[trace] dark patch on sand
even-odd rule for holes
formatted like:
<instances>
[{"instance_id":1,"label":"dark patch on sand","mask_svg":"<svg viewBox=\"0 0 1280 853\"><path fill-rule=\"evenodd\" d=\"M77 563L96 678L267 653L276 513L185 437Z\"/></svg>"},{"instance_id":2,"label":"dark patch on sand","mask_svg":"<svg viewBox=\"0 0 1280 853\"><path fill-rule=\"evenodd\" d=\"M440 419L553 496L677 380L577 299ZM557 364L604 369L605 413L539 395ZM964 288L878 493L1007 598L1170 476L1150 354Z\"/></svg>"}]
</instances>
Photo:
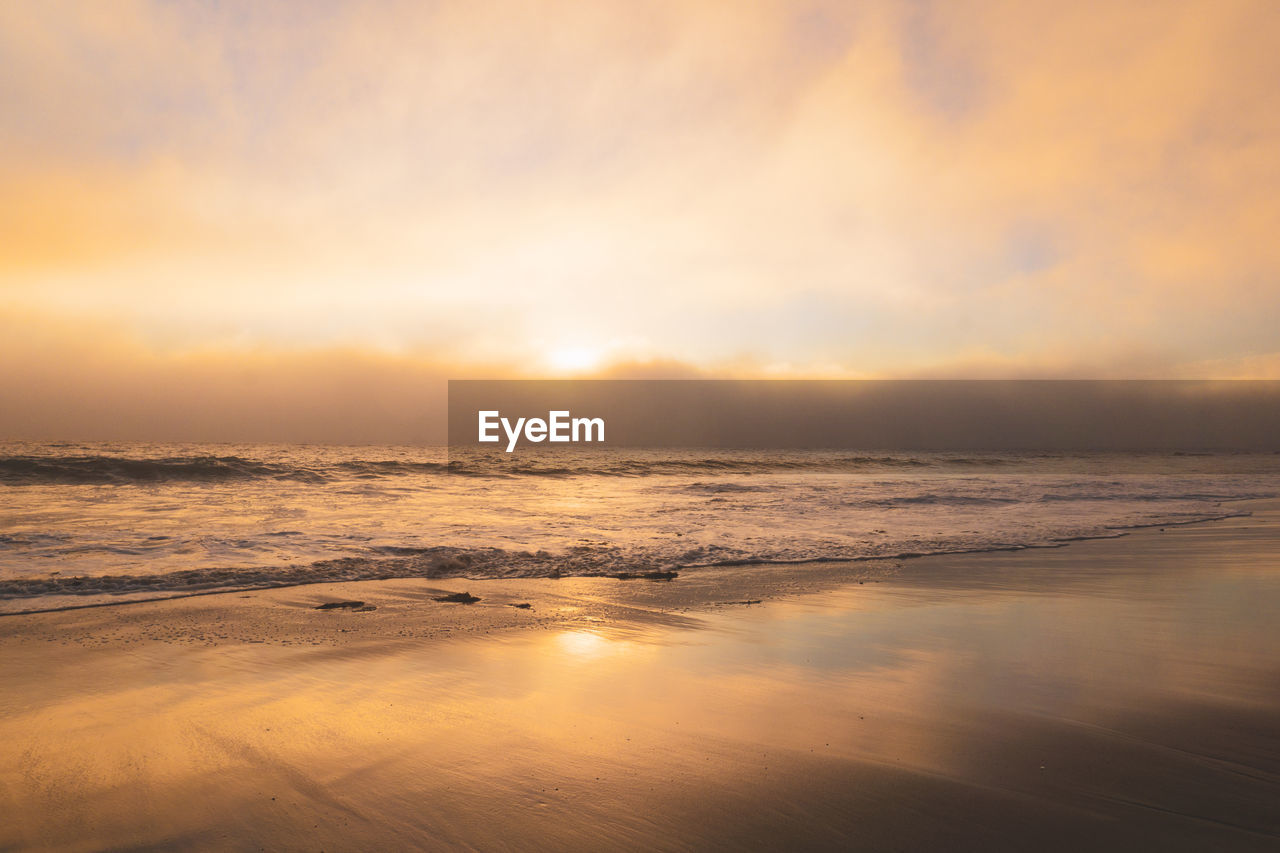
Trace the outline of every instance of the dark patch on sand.
<instances>
[{"instance_id":1,"label":"dark patch on sand","mask_svg":"<svg viewBox=\"0 0 1280 853\"><path fill-rule=\"evenodd\" d=\"M437 597L434 600L438 602L472 604L479 601L480 597L472 596L469 592L465 592L454 593L443 596Z\"/></svg>"},{"instance_id":2,"label":"dark patch on sand","mask_svg":"<svg viewBox=\"0 0 1280 853\"><path fill-rule=\"evenodd\" d=\"M657 581L670 581L676 579L680 574L676 571L650 571L648 572L624 572L613 575L614 578L621 580L643 579Z\"/></svg>"}]
</instances>

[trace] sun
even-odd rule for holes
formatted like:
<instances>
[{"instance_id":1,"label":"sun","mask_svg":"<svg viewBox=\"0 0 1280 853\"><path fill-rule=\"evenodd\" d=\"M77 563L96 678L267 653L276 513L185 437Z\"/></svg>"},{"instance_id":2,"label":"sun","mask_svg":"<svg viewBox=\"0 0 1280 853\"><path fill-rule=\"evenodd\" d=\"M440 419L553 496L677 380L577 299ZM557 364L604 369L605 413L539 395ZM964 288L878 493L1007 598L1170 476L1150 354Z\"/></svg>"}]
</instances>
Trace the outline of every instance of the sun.
<instances>
[{"instance_id":1,"label":"sun","mask_svg":"<svg viewBox=\"0 0 1280 853\"><path fill-rule=\"evenodd\" d=\"M600 352L584 347L565 347L551 351L547 357L547 363L553 369L559 372L582 372L590 370L598 366L601 359Z\"/></svg>"}]
</instances>

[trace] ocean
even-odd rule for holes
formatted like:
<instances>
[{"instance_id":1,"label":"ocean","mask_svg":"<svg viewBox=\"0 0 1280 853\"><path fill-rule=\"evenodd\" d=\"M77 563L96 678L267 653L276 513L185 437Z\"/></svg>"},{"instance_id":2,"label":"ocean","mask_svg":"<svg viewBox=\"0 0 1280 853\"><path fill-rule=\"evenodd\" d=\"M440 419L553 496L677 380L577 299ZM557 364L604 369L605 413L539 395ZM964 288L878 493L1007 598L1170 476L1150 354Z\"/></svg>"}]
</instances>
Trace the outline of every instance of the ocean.
<instances>
[{"instance_id":1,"label":"ocean","mask_svg":"<svg viewBox=\"0 0 1280 853\"><path fill-rule=\"evenodd\" d=\"M1280 454L898 452L831 450L580 449L450 452L444 447L359 447L204 444L0 442L0 611L13 612L316 582L386 578L590 576L732 564L746 573L759 564L896 559L939 553L1053 547L1078 539L1121 535L1134 527L1190 523L1240 513L1233 501L1280 495Z\"/></svg>"}]
</instances>

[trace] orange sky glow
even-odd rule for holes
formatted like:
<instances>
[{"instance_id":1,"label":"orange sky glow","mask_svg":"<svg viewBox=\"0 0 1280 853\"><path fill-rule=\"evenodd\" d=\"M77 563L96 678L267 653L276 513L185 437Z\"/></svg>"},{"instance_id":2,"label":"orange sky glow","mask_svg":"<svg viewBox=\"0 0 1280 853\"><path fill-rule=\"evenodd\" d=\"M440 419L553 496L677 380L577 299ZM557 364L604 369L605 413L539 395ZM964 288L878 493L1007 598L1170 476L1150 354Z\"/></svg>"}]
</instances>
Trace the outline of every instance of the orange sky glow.
<instances>
[{"instance_id":1,"label":"orange sky glow","mask_svg":"<svg viewBox=\"0 0 1280 853\"><path fill-rule=\"evenodd\" d=\"M577 376L856 377L1280 377L1280 7L1271 2L908 2L282 3L127 0L111 2L0 3L0 436L384 442L433 440L445 378Z\"/></svg>"}]
</instances>

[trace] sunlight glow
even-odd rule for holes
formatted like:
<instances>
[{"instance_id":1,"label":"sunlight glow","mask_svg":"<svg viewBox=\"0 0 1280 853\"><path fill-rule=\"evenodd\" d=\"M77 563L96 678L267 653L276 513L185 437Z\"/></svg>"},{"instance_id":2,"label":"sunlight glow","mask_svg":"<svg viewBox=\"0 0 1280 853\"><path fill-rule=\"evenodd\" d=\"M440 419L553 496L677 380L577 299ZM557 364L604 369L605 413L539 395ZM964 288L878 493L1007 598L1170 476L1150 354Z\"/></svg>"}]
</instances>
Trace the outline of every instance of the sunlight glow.
<instances>
[{"instance_id":1,"label":"sunlight glow","mask_svg":"<svg viewBox=\"0 0 1280 853\"><path fill-rule=\"evenodd\" d=\"M557 635L556 642L561 650L578 659L593 659L601 656L610 651L610 644L608 640L598 634L588 631L568 631Z\"/></svg>"},{"instance_id":2,"label":"sunlight glow","mask_svg":"<svg viewBox=\"0 0 1280 853\"><path fill-rule=\"evenodd\" d=\"M592 370L600 364L601 356L598 351L582 347L566 347L555 350L548 354L547 361L550 367L559 372L579 372Z\"/></svg>"}]
</instances>

